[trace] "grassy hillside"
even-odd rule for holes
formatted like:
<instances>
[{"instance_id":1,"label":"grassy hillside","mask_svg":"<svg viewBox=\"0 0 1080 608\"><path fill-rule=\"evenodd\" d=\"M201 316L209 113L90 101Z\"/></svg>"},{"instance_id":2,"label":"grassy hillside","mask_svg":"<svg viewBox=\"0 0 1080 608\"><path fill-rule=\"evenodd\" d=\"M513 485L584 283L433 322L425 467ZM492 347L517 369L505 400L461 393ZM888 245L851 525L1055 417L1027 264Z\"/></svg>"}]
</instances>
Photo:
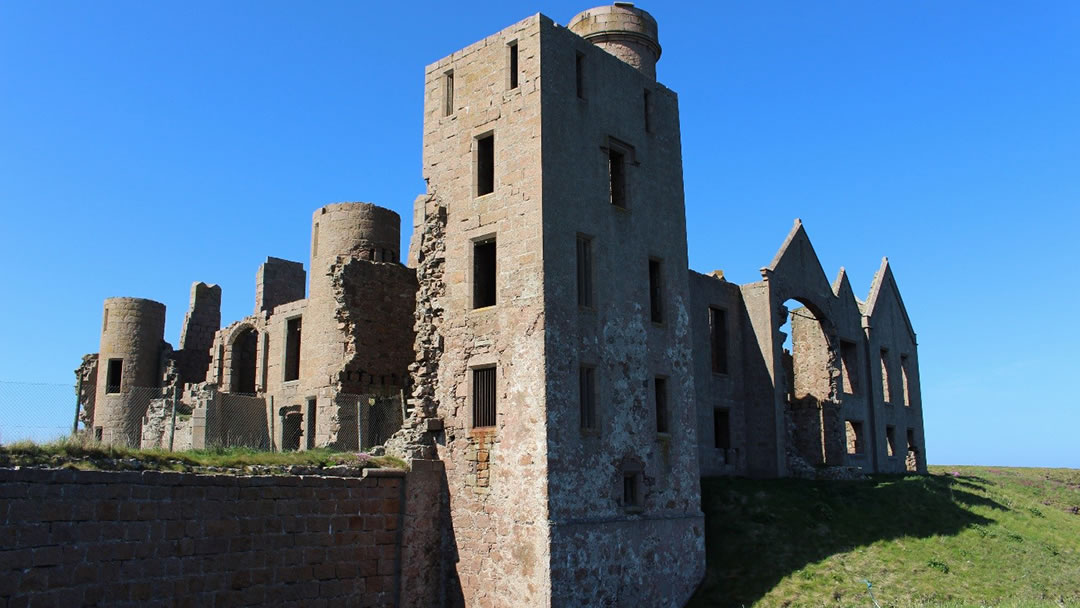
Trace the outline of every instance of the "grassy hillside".
<instances>
[{"instance_id":1,"label":"grassy hillside","mask_svg":"<svg viewBox=\"0 0 1080 608\"><path fill-rule=\"evenodd\" d=\"M1080 606L1080 470L936 466L929 476L880 476L861 482L783 480L763 481L720 479L703 480L703 507L706 515L707 575L689 608L724 606L874 606L866 580L879 606Z\"/></svg>"}]
</instances>

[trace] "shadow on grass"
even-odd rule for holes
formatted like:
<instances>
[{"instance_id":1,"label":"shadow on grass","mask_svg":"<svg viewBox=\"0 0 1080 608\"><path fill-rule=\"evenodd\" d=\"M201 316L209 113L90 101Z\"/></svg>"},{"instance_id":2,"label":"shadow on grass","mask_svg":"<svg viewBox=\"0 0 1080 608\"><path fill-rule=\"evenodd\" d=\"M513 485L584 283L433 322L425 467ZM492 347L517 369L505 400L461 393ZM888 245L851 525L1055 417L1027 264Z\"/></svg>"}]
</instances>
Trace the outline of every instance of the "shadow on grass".
<instances>
[{"instance_id":1,"label":"shadow on grass","mask_svg":"<svg viewBox=\"0 0 1080 608\"><path fill-rule=\"evenodd\" d=\"M773 589L783 578L829 556L884 540L908 537L951 536L970 526L989 524L993 521L970 511L975 506L1005 511L1005 506L972 492L993 484L985 479L969 476L934 475L930 476L878 476L866 481L841 481L702 479L702 502L705 515L707 564L705 578L687 608L749 606Z\"/></svg>"}]
</instances>

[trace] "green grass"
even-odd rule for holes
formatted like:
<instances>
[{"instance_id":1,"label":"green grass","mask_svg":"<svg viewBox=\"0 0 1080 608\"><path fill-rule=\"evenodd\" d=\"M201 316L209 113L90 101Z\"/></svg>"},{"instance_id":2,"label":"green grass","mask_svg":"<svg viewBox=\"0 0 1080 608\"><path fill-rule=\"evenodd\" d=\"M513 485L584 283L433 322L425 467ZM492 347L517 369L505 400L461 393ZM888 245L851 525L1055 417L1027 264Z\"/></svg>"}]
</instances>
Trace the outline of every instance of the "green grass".
<instances>
[{"instance_id":1,"label":"green grass","mask_svg":"<svg viewBox=\"0 0 1080 608\"><path fill-rule=\"evenodd\" d=\"M258 451L248 448L215 448L174 452L157 449L137 449L110 445L79 437L61 439L44 444L22 441L0 447L0 466L62 466L86 469L105 469L126 468L123 461L137 462L140 467L163 470L183 470L209 467L238 469L254 466L270 466L285 467L296 465L312 467L348 466L405 468L405 463L397 458L387 456L371 457L353 452L340 452L327 449L281 452Z\"/></svg>"},{"instance_id":2,"label":"green grass","mask_svg":"<svg viewBox=\"0 0 1080 608\"><path fill-rule=\"evenodd\" d=\"M865 581L871 581L873 595L882 608L893 606L1080 606L1080 515L1071 511L1080 504L1080 470L936 466L929 476L876 476L866 481L743 480L703 479L703 507L706 517L707 573L689 608L736 606L873 606Z\"/></svg>"}]
</instances>

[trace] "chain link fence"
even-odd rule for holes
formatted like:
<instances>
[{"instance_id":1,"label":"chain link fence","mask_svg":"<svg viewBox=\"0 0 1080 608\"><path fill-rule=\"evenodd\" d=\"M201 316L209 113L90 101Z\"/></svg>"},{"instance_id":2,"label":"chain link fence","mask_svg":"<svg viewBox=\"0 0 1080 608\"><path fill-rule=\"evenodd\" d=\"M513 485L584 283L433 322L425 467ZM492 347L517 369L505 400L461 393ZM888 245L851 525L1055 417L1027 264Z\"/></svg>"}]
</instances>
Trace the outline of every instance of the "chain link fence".
<instances>
[{"instance_id":1,"label":"chain link fence","mask_svg":"<svg viewBox=\"0 0 1080 608\"><path fill-rule=\"evenodd\" d=\"M44 443L81 433L108 444L147 449L182 450L243 447L255 450L280 451L328 447L339 450L365 450L382 444L400 428L405 417L402 391L387 391L377 394L338 394L330 398L310 398L279 401L260 395L221 392L213 385L155 388L117 387L104 391L64 384L36 384L0 381L0 445L22 440Z\"/></svg>"}]
</instances>

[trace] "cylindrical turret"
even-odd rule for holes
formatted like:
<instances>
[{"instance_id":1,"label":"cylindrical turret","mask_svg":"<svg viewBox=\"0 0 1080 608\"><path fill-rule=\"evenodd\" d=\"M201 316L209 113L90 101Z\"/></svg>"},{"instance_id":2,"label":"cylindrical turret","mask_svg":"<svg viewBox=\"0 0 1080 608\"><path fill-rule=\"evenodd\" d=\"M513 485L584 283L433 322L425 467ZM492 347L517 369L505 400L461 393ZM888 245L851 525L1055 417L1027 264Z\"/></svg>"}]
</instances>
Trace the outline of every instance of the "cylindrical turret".
<instances>
[{"instance_id":1,"label":"cylindrical turret","mask_svg":"<svg viewBox=\"0 0 1080 608\"><path fill-rule=\"evenodd\" d=\"M96 402L93 425L103 441L138 446L141 432L141 420L151 397L151 391L137 389L157 388L160 378L160 363L165 323L166 308L164 304L146 299L120 297L105 299L99 358Z\"/></svg>"},{"instance_id":2,"label":"cylindrical turret","mask_svg":"<svg viewBox=\"0 0 1080 608\"><path fill-rule=\"evenodd\" d=\"M300 378L306 386L324 386L334 381L328 374L339 366L343 356L344 341L335 312L337 307L333 294L333 282L330 272L334 264L349 258L399 264L400 230L400 216L395 212L370 203L354 202L325 205L313 214L309 299L302 323L300 353Z\"/></svg>"},{"instance_id":3,"label":"cylindrical turret","mask_svg":"<svg viewBox=\"0 0 1080 608\"><path fill-rule=\"evenodd\" d=\"M612 5L597 7L581 12L569 22L569 29L599 47L639 70L650 78L656 79L656 64L661 54L661 48L659 43L657 22L648 12L634 7L633 2L616 2Z\"/></svg>"}]
</instances>

